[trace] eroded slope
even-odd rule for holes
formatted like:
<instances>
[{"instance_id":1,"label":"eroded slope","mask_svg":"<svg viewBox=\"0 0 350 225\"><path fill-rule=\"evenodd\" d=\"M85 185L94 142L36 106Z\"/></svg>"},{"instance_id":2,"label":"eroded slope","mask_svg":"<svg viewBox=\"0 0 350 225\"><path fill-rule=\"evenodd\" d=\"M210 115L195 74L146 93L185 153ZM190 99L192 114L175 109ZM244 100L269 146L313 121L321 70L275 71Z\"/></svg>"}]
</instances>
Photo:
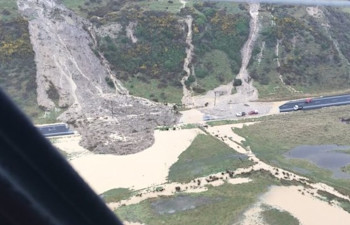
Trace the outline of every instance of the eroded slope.
<instances>
[{"instance_id":1,"label":"eroded slope","mask_svg":"<svg viewBox=\"0 0 350 225\"><path fill-rule=\"evenodd\" d=\"M158 125L172 124L177 120L172 111L167 107L139 98L135 98L126 94L124 89L120 86L115 85L117 81L114 77L90 48L94 43L93 36L88 33L91 24L67 9L57 1L43 0L39 1L33 0L26 1L18 0L18 6L21 12L29 21L29 27L31 40L35 53L35 59L37 67L38 103L41 107L51 110L58 107L67 109L58 119L73 125L83 136L82 142L83 146L95 152L106 153L128 154L140 151L149 146L153 143L153 128ZM106 80L111 80L114 85L108 86ZM55 98L50 98L53 91ZM113 87L117 87L117 93Z\"/></svg>"}]
</instances>

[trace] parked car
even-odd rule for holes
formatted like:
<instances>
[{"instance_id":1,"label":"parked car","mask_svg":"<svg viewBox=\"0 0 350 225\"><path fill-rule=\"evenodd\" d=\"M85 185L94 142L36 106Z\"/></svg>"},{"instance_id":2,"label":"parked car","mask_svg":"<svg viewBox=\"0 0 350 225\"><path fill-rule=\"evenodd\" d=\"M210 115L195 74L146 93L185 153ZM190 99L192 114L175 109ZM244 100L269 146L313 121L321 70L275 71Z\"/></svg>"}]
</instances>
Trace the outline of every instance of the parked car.
<instances>
[{"instance_id":1,"label":"parked car","mask_svg":"<svg viewBox=\"0 0 350 225\"><path fill-rule=\"evenodd\" d=\"M299 105L296 105L293 107L294 111L295 111L303 109L303 106Z\"/></svg>"},{"instance_id":2,"label":"parked car","mask_svg":"<svg viewBox=\"0 0 350 225\"><path fill-rule=\"evenodd\" d=\"M244 112L239 112L235 114L237 115L235 116L240 117L245 116L247 114Z\"/></svg>"},{"instance_id":3,"label":"parked car","mask_svg":"<svg viewBox=\"0 0 350 225\"><path fill-rule=\"evenodd\" d=\"M250 115L254 115L258 114L258 110L253 110L248 113Z\"/></svg>"}]
</instances>

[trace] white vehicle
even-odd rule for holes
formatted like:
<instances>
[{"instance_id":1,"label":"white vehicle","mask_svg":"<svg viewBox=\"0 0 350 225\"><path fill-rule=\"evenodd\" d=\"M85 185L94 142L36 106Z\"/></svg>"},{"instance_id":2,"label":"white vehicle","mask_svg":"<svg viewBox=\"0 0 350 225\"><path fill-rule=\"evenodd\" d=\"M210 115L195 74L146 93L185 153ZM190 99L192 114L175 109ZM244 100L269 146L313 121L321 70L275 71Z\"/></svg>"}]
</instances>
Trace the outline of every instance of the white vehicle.
<instances>
[{"instance_id":1,"label":"white vehicle","mask_svg":"<svg viewBox=\"0 0 350 225\"><path fill-rule=\"evenodd\" d=\"M303 106L295 105L293 108L295 111L303 109Z\"/></svg>"},{"instance_id":2,"label":"white vehicle","mask_svg":"<svg viewBox=\"0 0 350 225\"><path fill-rule=\"evenodd\" d=\"M245 116L247 114L244 112L239 112L235 114L237 115L235 116L240 117Z\"/></svg>"}]
</instances>

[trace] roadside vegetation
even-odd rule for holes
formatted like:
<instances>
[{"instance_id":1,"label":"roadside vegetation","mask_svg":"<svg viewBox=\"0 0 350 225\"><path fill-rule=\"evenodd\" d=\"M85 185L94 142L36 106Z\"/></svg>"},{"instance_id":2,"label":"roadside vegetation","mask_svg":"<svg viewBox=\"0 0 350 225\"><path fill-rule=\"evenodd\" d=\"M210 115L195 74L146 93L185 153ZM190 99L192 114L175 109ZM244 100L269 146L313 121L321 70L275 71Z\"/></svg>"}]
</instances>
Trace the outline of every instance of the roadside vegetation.
<instances>
[{"instance_id":1,"label":"roadside vegetation","mask_svg":"<svg viewBox=\"0 0 350 225\"><path fill-rule=\"evenodd\" d=\"M252 122L257 122L262 120L261 116L256 118L244 118L232 120L222 120L206 122L209 126L219 126L231 124L245 123ZM270 117L268 116L263 116L266 117Z\"/></svg>"},{"instance_id":2,"label":"roadside vegetation","mask_svg":"<svg viewBox=\"0 0 350 225\"><path fill-rule=\"evenodd\" d=\"M303 111L266 117L261 117L261 122L250 126L246 126L241 129L234 129L236 133L246 138L244 145L249 146L259 159L277 167L283 168L308 177L314 181L320 181L335 187L340 192L350 195L350 180L346 179L339 179L333 178L331 171L321 168L306 160L298 159L288 159L283 155L288 151L300 145L325 145L329 144L346 145L350 145L350 140L348 135L349 125L341 122L339 118L348 117L349 106L343 106L341 107L326 108L318 110Z\"/></svg>"},{"instance_id":3,"label":"roadside vegetation","mask_svg":"<svg viewBox=\"0 0 350 225\"><path fill-rule=\"evenodd\" d=\"M113 202L119 202L119 201L127 199L133 196L133 191L129 189L125 188L115 188L117 189L112 189L108 191L107 191L100 195L103 198L104 202L108 203Z\"/></svg>"},{"instance_id":4,"label":"roadside vegetation","mask_svg":"<svg viewBox=\"0 0 350 225\"><path fill-rule=\"evenodd\" d=\"M184 193L180 193L170 197L161 197L145 200L138 204L120 207L115 211L119 218L124 221L144 223L147 224L201 224L205 225L220 224L233 224L240 221L242 213L249 208L252 204L256 202L261 194L267 191L269 186L276 182L267 177L257 177L252 182L234 185L227 183L217 187L208 186L208 191L197 193L188 194Z\"/></svg>"},{"instance_id":5,"label":"roadside vegetation","mask_svg":"<svg viewBox=\"0 0 350 225\"><path fill-rule=\"evenodd\" d=\"M300 223L297 218L296 218L289 213L285 211L283 211L273 208L269 208L269 206L265 206L267 209L262 212L262 216L265 223L269 225L281 225L279 224L288 225L299 225Z\"/></svg>"},{"instance_id":6,"label":"roadside vegetation","mask_svg":"<svg viewBox=\"0 0 350 225\"><path fill-rule=\"evenodd\" d=\"M146 0L142 0L135 3L133 4L136 4L141 7L145 10L150 11L163 11L173 13L175 14L179 12L182 5L179 0L170 0L172 1L166 0L150 1Z\"/></svg>"},{"instance_id":7,"label":"roadside vegetation","mask_svg":"<svg viewBox=\"0 0 350 225\"><path fill-rule=\"evenodd\" d=\"M238 168L242 168L247 167L252 165L252 162L249 161L245 155L238 153L232 149L224 143L212 136L203 134L199 134L194 140L187 150L182 153L179 157L178 161L170 167L170 171L169 173L168 180L174 182L183 182L181 183L189 182L194 179L198 177L206 176L211 174L221 172L227 170L234 170Z\"/></svg>"}]
</instances>

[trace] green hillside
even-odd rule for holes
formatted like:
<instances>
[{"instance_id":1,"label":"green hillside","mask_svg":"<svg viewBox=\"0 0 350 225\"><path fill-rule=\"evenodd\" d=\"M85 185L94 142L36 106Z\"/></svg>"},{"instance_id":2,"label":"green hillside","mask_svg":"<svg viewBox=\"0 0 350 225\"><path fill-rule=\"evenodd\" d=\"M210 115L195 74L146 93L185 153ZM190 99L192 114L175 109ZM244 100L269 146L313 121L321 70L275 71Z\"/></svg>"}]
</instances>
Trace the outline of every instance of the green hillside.
<instances>
[{"instance_id":1,"label":"green hillside","mask_svg":"<svg viewBox=\"0 0 350 225\"><path fill-rule=\"evenodd\" d=\"M0 15L0 86L18 105L27 115L36 121L38 121L40 115L43 111L37 106L36 99L36 66L34 60L34 54L29 36L28 22L19 15L17 8L16 1L6 0L0 0L0 6L1 10Z\"/></svg>"},{"instance_id":2,"label":"green hillside","mask_svg":"<svg viewBox=\"0 0 350 225\"><path fill-rule=\"evenodd\" d=\"M325 17L317 18L310 16L307 12L305 6L279 6L263 5L261 12L261 20L262 26L258 40L253 51L253 55L249 67L250 74L253 79L258 82L257 86L260 92L260 98L274 99L275 98L287 98L313 94L322 94L342 90L344 91L348 89L350 83L349 62L347 49L349 44L347 36L343 31L350 17L350 15L333 8L324 9L326 13ZM335 21L335 17L339 17L343 18L344 22ZM339 44L339 52L333 40L337 40ZM276 50L277 42L279 42L278 57ZM282 75L285 86L281 81L278 75ZM330 21L329 29L324 25ZM260 64L258 61L259 55L262 56ZM280 66L277 65L277 59L280 63ZM295 91L289 88L292 87Z\"/></svg>"}]
</instances>

